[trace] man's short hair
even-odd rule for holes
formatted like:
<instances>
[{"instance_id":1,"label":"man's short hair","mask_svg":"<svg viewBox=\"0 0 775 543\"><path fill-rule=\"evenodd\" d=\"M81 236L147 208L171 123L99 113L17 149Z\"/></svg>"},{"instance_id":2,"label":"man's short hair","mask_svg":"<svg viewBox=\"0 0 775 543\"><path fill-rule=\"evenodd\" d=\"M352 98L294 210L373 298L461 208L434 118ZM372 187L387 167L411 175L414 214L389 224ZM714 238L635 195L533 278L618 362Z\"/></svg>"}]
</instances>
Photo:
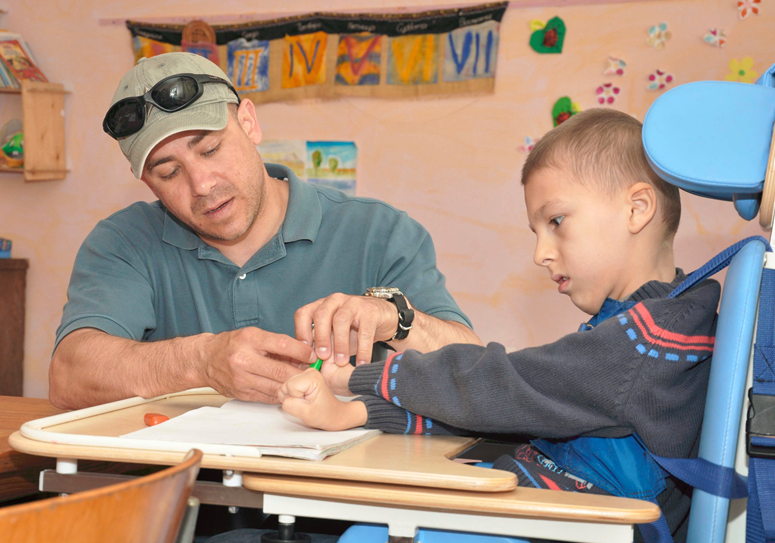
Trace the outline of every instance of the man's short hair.
<instances>
[{"instance_id":1,"label":"man's short hair","mask_svg":"<svg viewBox=\"0 0 775 543\"><path fill-rule=\"evenodd\" d=\"M597 187L609 194L613 194L638 182L647 182L655 188L667 236L673 236L677 231L681 214L680 196L678 188L662 180L648 164L642 142L642 124L630 115L611 109L596 108L578 113L549 132L534 146L523 166L521 179L523 186L528 183L531 175L540 169L552 167L569 171L578 182Z\"/></svg>"}]
</instances>

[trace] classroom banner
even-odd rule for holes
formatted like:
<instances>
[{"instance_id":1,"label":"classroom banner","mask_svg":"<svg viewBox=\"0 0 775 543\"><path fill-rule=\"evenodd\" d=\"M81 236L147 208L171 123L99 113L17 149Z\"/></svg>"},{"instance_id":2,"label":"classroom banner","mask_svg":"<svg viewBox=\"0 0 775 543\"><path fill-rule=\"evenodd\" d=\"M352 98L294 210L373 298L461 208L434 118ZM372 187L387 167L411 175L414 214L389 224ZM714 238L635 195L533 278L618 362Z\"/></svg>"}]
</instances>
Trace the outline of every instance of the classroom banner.
<instances>
[{"instance_id":1,"label":"classroom banner","mask_svg":"<svg viewBox=\"0 0 775 543\"><path fill-rule=\"evenodd\" d=\"M186 25L150 24L134 21L126 22L132 36L136 60L172 51L187 51L199 54L216 62L228 75L240 95L256 103L342 96L361 96L394 98L478 92L493 92L496 68L500 23L509 2L501 2L461 8L412 13L374 14L313 13L304 15L229 25L210 25L202 21L195 21Z\"/></svg>"}]
</instances>

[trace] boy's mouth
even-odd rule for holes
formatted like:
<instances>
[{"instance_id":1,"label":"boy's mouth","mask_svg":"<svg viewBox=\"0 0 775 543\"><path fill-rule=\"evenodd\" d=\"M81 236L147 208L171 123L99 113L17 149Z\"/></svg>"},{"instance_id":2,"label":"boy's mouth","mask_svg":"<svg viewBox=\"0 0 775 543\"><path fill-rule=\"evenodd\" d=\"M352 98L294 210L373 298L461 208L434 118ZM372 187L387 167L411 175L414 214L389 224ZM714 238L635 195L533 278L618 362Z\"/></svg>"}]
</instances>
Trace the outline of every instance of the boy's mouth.
<instances>
[{"instance_id":1,"label":"boy's mouth","mask_svg":"<svg viewBox=\"0 0 775 543\"><path fill-rule=\"evenodd\" d=\"M560 274L556 274L552 276L552 280L558 283L558 293L564 294L568 290L570 279L566 276Z\"/></svg>"}]
</instances>

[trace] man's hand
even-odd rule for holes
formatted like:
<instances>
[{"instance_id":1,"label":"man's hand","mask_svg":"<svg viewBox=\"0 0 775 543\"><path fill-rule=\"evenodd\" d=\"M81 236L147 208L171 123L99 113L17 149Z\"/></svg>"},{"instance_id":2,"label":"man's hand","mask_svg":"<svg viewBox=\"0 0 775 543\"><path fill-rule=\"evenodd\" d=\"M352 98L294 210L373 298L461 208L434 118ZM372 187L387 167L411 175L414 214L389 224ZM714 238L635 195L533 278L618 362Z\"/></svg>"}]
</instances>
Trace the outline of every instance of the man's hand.
<instances>
[{"instance_id":1,"label":"man's hand","mask_svg":"<svg viewBox=\"0 0 775 543\"><path fill-rule=\"evenodd\" d=\"M348 363L351 352L351 332L355 332L357 346L355 350L357 365L370 362L373 344L378 341L388 341L394 336L398 325L398 311L395 305L385 300L371 297L348 295L337 293L300 308L294 315L296 336L297 340L312 344L312 327L314 323L314 334L315 350L319 358L326 360L332 357L337 365L342 366Z\"/></svg>"},{"instance_id":2,"label":"man's hand","mask_svg":"<svg viewBox=\"0 0 775 543\"><path fill-rule=\"evenodd\" d=\"M314 362L315 357L311 347L288 336L269 332L257 328L250 327L210 336L207 351L211 355L206 358L203 370L205 382L210 386L226 396L246 401L257 401L265 403L278 403L277 395L280 385L292 377L301 373L300 365Z\"/></svg>"},{"instance_id":3,"label":"man's hand","mask_svg":"<svg viewBox=\"0 0 775 543\"><path fill-rule=\"evenodd\" d=\"M340 431L364 425L367 421L368 417L365 405L361 401L345 402L338 400L327 384L325 379L321 373L314 369L309 369L301 374L291 378L280 387L278 397L283 409L290 414L302 420L306 425L316 428L332 431Z\"/></svg>"}]
</instances>

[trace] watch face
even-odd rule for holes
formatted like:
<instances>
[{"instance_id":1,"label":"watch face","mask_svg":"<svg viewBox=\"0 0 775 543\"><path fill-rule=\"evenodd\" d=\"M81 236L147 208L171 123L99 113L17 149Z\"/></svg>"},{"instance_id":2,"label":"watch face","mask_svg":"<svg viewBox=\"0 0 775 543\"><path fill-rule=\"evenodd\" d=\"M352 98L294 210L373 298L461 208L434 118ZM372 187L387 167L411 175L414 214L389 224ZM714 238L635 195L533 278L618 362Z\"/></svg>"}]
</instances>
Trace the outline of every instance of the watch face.
<instances>
[{"instance_id":1,"label":"watch face","mask_svg":"<svg viewBox=\"0 0 775 543\"><path fill-rule=\"evenodd\" d=\"M393 287L369 287L364 295L380 298L390 299L396 294L401 294L400 289Z\"/></svg>"}]
</instances>

